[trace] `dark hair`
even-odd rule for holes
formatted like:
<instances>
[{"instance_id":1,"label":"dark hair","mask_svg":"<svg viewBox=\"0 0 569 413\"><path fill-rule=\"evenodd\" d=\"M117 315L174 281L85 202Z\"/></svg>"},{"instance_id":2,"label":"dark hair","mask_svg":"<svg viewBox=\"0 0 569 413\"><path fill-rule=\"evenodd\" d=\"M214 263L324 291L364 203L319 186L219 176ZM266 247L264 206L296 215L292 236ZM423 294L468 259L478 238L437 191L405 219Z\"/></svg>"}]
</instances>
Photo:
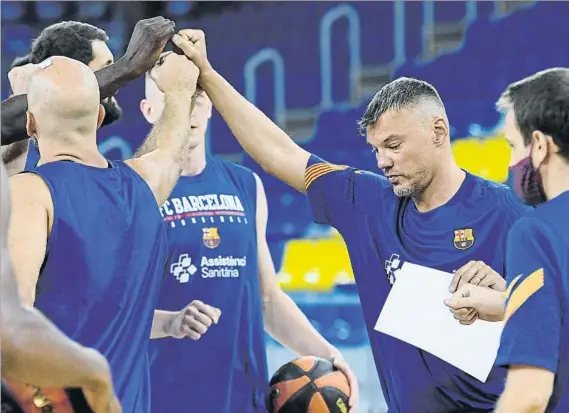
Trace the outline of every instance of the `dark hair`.
<instances>
[{"instance_id":1,"label":"dark hair","mask_svg":"<svg viewBox=\"0 0 569 413\"><path fill-rule=\"evenodd\" d=\"M436 89L430 84L424 81L412 78L402 77L387 84L380 89L369 104L362 118L358 123L360 133L365 136L367 128L375 124L382 115L390 110L399 110L419 103L426 100L432 101L438 105L444 110L444 106L440 97Z\"/></svg>"},{"instance_id":2,"label":"dark hair","mask_svg":"<svg viewBox=\"0 0 569 413\"><path fill-rule=\"evenodd\" d=\"M531 76L509 85L496 104L500 112L512 107L513 109L517 125L524 140L524 144L528 146L531 142L532 133L537 130L552 137L555 143L560 149L560 154L565 158L569 159L569 68L554 68L541 71Z\"/></svg>"},{"instance_id":3,"label":"dark hair","mask_svg":"<svg viewBox=\"0 0 569 413\"><path fill-rule=\"evenodd\" d=\"M108 37L105 31L92 25L85 23L73 21L64 21L49 26L43 30L37 38L33 41L31 53L32 63L38 64L49 57L56 56L64 56L81 62L87 65L93 60L92 42L95 40L108 41Z\"/></svg>"},{"instance_id":4,"label":"dark hair","mask_svg":"<svg viewBox=\"0 0 569 413\"><path fill-rule=\"evenodd\" d=\"M10 67L10 70L16 67L20 67L30 63L32 63L32 59L31 54L26 54L28 55L17 57L15 58Z\"/></svg>"}]
</instances>

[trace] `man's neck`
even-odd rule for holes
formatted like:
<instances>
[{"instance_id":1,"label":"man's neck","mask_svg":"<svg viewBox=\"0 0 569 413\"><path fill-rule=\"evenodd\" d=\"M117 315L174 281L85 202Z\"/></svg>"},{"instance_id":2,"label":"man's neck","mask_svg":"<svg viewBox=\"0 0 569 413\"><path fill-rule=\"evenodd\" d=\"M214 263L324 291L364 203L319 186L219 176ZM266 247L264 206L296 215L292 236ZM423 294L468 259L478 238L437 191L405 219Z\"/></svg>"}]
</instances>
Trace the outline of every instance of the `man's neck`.
<instances>
[{"instance_id":1,"label":"man's neck","mask_svg":"<svg viewBox=\"0 0 569 413\"><path fill-rule=\"evenodd\" d=\"M436 172L432 180L424 191L419 195L413 198L418 212L427 212L437 208L445 204L453 198L460 188L466 177L466 173L458 167L454 161L448 167Z\"/></svg>"},{"instance_id":2,"label":"man's neck","mask_svg":"<svg viewBox=\"0 0 569 413\"><path fill-rule=\"evenodd\" d=\"M553 199L565 192L569 191L569 163L562 161L557 164L552 166L550 169L554 170L555 172L548 180L547 184L543 186L545 186L546 191L548 200Z\"/></svg>"},{"instance_id":3,"label":"man's neck","mask_svg":"<svg viewBox=\"0 0 569 413\"><path fill-rule=\"evenodd\" d=\"M54 139L43 137L38 140L40 156L39 165L57 161L67 160L91 166L105 168L108 166L107 160L99 151L94 139L90 139L86 137L80 137L71 139L67 139L63 142L59 142ZM92 140L93 144L85 144Z\"/></svg>"},{"instance_id":4,"label":"man's neck","mask_svg":"<svg viewBox=\"0 0 569 413\"><path fill-rule=\"evenodd\" d=\"M194 176L198 175L203 172L206 166L206 156L205 143L201 143L190 148L188 154L186 163L181 175L184 176Z\"/></svg>"}]
</instances>

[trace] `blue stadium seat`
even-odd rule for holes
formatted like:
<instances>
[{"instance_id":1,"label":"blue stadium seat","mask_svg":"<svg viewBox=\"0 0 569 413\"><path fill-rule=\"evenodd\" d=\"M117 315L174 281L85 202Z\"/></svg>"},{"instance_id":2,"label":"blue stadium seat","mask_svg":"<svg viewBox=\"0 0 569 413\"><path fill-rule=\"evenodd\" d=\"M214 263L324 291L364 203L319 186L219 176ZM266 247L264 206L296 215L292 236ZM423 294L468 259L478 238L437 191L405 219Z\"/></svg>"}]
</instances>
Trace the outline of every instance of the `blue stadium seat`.
<instances>
[{"instance_id":1,"label":"blue stadium seat","mask_svg":"<svg viewBox=\"0 0 569 413\"><path fill-rule=\"evenodd\" d=\"M476 2L477 6L477 16L482 19L487 20L493 16L495 12L496 8L496 1L478 1Z\"/></svg>"},{"instance_id":2,"label":"blue stadium seat","mask_svg":"<svg viewBox=\"0 0 569 413\"><path fill-rule=\"evenodd\" d=\"M361 25L361 54L362 64L373 66L385 64L391 62L394 56L394 44L393 37L395 22L393 17L394 13L394 2L359 2L355 4L359 13Z\"/></svg>"},{"instance_id":3,"label":"blue stadium seat","mask_svg":"<svg viewBox=\"0 0 569 413\"><path fill-rule=\"evenodd\" d=\"M1 15L2 23L14 21L18 20L22 18L26 10L26 2L3 2L1 8Z\"/></svg>"},{"instance_id":4,"label":"blue stadium seat","mask_svg":"<svg viewBox=\"0 0 569 413\"><path fill-rule=\"evenodd\" d=\"M109 37L108 45L112 52L116 55L120 55L123 51L127 44L129 39L126 38L125 27L124 23L119 21L112 21L98 24L98 26L104 30Z\"/></svg>"},{"instance_id":5,"label":"blue stadium seat","mask_svg":"<svg viewBox=\"0 0 569 413\"><path fill-rule=\"evenodd\" d=\"M3 25L2 30L2 51L13 56L19 56L27 54L29 52L31 41L36 34L29 26L23 25Z\"/></svg>"},{"instance_id":6,"label":"blue stadium seat","mask_svg":"<svg viewBox=\"0 0 569 413\"><path fill-rule=\"evenodd\" d=\"M319 119L314 140L306 145L308 149L313 150L323 149L329 147L332 140L339 149L359 148L364 140L359 134L357 122L359 121L363 113L359 108L349 108L345 109L333 110L322 113Z\"/></svg>"},{"instance_id":7,"label":"blue stadium seat","mask_svg":"<svg viewBox=\"0 0 569 413\"><path fill-rule=\"evenodd\" d=\"M98 19L102 18L107 11L108 7L107 3L103 2L89 1L81 1L76 3L78 4L77 16L79 20L87 20Z\"/></svg>"},{"instance_id":8,"label":"blue stadium seat","mask_svg":"<svg viewBox=\"0 0 569 413\"><path fill-rule=\"evenodd\" d=\"M435 21L444 23L459 22L465 17L466 13L466 9L467 5L465 1L454 1L438 2L433 2L434 6Z\"/></svg>"},{"instance_id":9,"label":"blue stadium seat","mask_svg":"<svg viewBox=\"0 0 569 413\"><path fill-rule=\"evenodd\" d=\"M166 11L167 15L173 17L173 18L182 17L188 14L192 7L192 1L170 1L166 3Z\"/></svg>"},{"instance_id":10,"label":"blue stadium seat","mask_svg":"<svg viewBox=\"0 0 569 413\"><path fill-rule=\"evenodd\" d=\"M62 18L66 10L67 5L66 2L50 1L40 1L35 3L36 9L36 13L38 17L42 20L46 20L51 21L58 20Z\"/></svg>"},{"instance_id":11,"label":"blue stadium seat","mask_svg":"<svg viewBox=\"0 0 569 413\"><path fill-rule=\"evenodd\" d=\"M406 58L413 60L417 59L423 52L423 42L422 38L423 26L423 6L421 2L405 2L405 36Z\"/></svg>"}]
</instances>

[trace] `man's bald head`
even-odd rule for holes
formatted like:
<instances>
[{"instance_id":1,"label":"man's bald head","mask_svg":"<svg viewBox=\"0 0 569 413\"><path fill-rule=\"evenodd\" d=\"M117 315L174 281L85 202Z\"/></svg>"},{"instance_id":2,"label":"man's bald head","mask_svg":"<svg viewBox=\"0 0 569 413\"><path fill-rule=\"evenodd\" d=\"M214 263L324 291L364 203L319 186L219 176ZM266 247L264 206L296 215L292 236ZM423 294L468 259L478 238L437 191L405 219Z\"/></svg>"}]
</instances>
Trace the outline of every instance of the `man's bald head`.
<instances>
[{"instance_id":1,"label":"man's bald head","mask_svg":"<svg viewBox=\"0 0 569 413\"><path fill-rule=\"evenodd\" d=\"M57 55L39 64L44 67L31 77L28 92L28 134L38 137L71 138L95 133L104 115L100 102L99 87L94 73L89 67L78 61Z\"/></svg>"}]
</instances>

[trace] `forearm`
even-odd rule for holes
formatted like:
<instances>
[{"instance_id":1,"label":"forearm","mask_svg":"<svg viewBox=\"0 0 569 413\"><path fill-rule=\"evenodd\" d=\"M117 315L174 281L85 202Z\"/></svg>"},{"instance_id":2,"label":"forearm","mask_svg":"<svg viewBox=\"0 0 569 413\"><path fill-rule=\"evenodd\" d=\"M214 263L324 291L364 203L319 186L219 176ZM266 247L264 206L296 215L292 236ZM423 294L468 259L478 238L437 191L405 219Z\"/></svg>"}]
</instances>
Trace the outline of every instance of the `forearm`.
<instances>
[{"instance_id":1,"label":"forearm","mask_svg":"<svg viewBox=\"0 0 569 413\"><path fill-rule=\"evenodd\" d=\"M528 397L518 394L513 394L507 387L501 396L496 406L495 413L544 413L548 403L548 399L543 399L529 400Z\"/></svg>"},{"instance_id":2,"label":"forearm","mask_svg":"<svg viewBox=\"0 0 569 413\"><path fill-rule=\"evenodd\" d=\"M139 157L144 155L157 149L159 145L158 144L158 137L161 136L161 132L162 128L153 128L138 150L137 150L134 157ZM195 94L191 99L189 112L188 119L192 112L195 106L196 96ZM191 123L189 127L191 129Z\"/></svg>"},{"instance_id":3,"label":"forearm","mask_svg":"<svg viewBox=\"0 0 569 413\"><path fill-rule=\"evenodd\" d=\"M155 310L154 315L151 333L151 339L155 339L169 337L170 335L168 332L173 319L177 313L161 310Z\"/></svg>"},{"instance_id":4,"label":"forearm","mask_svg":"<svg viewBox=\"0 0 569 413\"><path fill-rule=\"evenodd\" d=\"M27 100L26 95L16 95L18 96L13 96L1 102L1 145L3 146L11 144L28 138L26 131L26 122Z\"/></svg>"},{"instance_id":5,"label":"forearm","mask_svg":"<svg viewBox=\"0 0 569 413\"><path fill-rule=\"evenodd\" d=\"M242 96L220 75L213 70L200 78L200 85L205 91L216 109L221 115L244 150L260 164L264 170L304 192L304 172L309 155L301 148L282 130L257 108Z\"/></svg>"},{"instance_id":6,"label":"forearm","mask_svg":"<svg viewBox=\"0 0 569 413\"><path fill-rule=\"evenodd\" d=\"M17 95L2 101L1 106L2 137L1 144L2 146L23 140L28 138L26 131L27 95ZM96 72L95 73L99 85L101 101L102 100L114 95L121 87L138 76L128 70L128 63L121 58L119 61Z\"/></svg>"},{"instance_id":7,"label":"forearm","mask_svg":"<svg viewBox=\"0 0 569 413\"><path fill-rule=\"evenodd\" d=\"M510 365L509 368L505 388L497 404L496 409L496 413L543 413L546 409L553 391L555 378L555 374L550 370L522 365Z\"/></svg>"},{"instance_id":8,"label":"forearm","mask_svg":"<svg viewBox=\"0 0 569 413\"><path fill-rule=\"evenodd\" d=\"M484 304L478 312L479 316L479 319L492 322L498 322L504 320L506 299L503 292L487 289L486 291L488 295Z\"/></svg>"},{"instance_id":9,"label":"forearm","mask_svg":"<svg viewBox=\"0 0 569 413\"><path fill-rule=\"evenodd\" d=\"M311 324L307 318L288 295L279 289L274 292L265 302L263 307L264 311L264 321L265 329L273 338L286 347L302 356L306 356L310 355L328 358L332 357L336 350L332 345L325 340Z\"/></svg>"},{"instance_id":10,"label":"forearm","mask_svg":"<svg viewBox=\"0 0 569 413\"><path fill-rule=\"evenodd\" d=\"M38 311L33 308L8 309L3 308L2 332L2 375L7 379L36 385L42 387L81 387L94 388L109 380L110 373L107 362L92 350L83 347L68 338Z\"/></svg>"},{"instance_id":11,"label":"forearm","mask_svg":"<svg viewBox=\"0 0 569 413\"><path fill-rule=\"evenodd\" d=\"M129 64L124 57L112 64L95 72L96 77L99 85L100 95L100 99L102 100L115 95L121 88L129 82L137 78L140 74L132 72L129 68Z\"/></svg>"}]
</instances>

